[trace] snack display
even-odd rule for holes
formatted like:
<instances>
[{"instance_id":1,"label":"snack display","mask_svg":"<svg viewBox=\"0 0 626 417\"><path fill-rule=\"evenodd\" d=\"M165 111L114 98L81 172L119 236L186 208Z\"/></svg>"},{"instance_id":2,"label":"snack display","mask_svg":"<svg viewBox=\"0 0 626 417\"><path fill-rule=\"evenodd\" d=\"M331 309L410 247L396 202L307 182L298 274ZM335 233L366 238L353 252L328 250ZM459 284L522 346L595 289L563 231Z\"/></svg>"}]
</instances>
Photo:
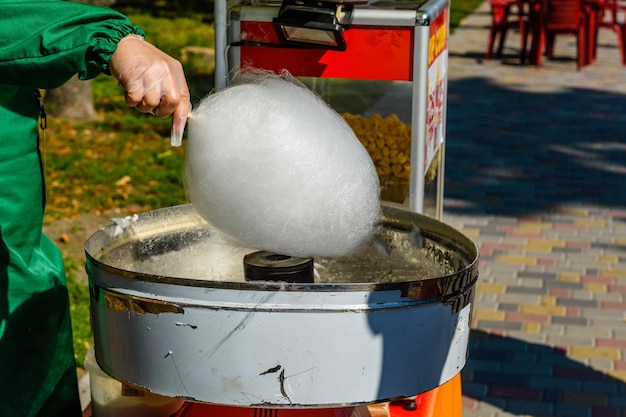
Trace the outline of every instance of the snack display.
<instances>
[{"instance_id":1,"label":"snack display","mask_svg":"<svg viewBox=\"0 0 626 417\"><path fill-rule=\"evenodd\" d=\"M376 114L369 117L347 113L341 114L354 131L357 137L367 150L373 161L380 179L381 189L381 199L394 202L403 203L409 191L410 172L411 126L403 123L395 113L386 117ZM439 164L440 149L437 149L436 153L425 174L425 184L430 184L436 177Z\"/></svg>"},{"instance_id":2,"label":"snack display","mask_svg":"<svg viewBox=\"0 0 626 417\"><path fill-rule=\"evenodd\" d=\"M381 179L390 177L407 180L410 178L410 157L411 135L411 126L402 122L395 113L384 118L379 114L375 114L369 118L344 112L343 116L367 150L375 164L378 175Z\"/></svg>"},{"instance_id":3,"label":"snack display","mask_svg":"<svg viewBox=\"0 0 626 417\"><path fill-rule=\"evenodd\" d=\"M381 191L381 200L403 203L409 191L410 169L411 126L403 123L395 113L384 118L379 114L375 114L370 117L365 117L348 113L341 114L354 131L356 136L367 150L373 161L380 179Z\"/></svg>"}]
</instances>

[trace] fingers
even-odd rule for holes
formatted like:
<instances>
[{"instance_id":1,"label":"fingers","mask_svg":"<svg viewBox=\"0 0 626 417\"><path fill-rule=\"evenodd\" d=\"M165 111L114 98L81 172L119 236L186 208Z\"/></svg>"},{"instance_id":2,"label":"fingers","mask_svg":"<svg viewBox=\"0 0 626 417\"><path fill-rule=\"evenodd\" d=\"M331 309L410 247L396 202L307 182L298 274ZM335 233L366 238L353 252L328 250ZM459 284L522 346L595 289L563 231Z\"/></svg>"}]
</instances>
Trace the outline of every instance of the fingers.
<instances>
[{"instance_id":1,"label":"fingers","mask_svg":"<svg viewBox=\"0 0 626 417\"><path fill-rule=\"evenodd\" d=\"M137 88L127 91L127 100L128 105L135 107L140 111L146 113L150 113L158 117L163 118L172 117L171 146L180 146L182 143L182 139L188 115L191 109L190 96L185 80L169 80L163 79L159 85L151 85L145 86L141 85Z\"/></svg>"},{"instance_id":2,"label":"fingers","mask_svg":"<svg viewBox=\"0 0 626 417\"><path fill-rule=\"evenodd\" d=\"M180 146L182 143L182 139L189 112L191 106L188 101L186 107L181 101L181 105L176 110L173 115L172 121L171 142L171 146Z\"/></svg>"},{"instance_id":3,"label":"fingers","mask_svg":"<svg viewBox=\"0 0 626 417\"><path fill-rule=\"evenodd\" d=\"M177 61L173 60L168 63L161 62L155 63L134 79L133 81L126 83L125 88L126 101L129 106L134 107L138 110L145 113L153 113L160 117L165 118L171 115L179 104L181 100L188 100L189 94L186 81L182 69Z\"/></svg>"},{"instance_id":4,"label":"fingers","mask_svg":"<svg viewBox=\"0 0 626 417\"><path fill-rule=\"evenodd\" d=\"M182 139L184 131L188 116L191 110L191 105L188 90L185 90L186 94L183 94L183 96L176 107L173 112L172 120L171 143L172 146L180 146L182 143Z\"/></svg>"},{"instance_id":5,"label":"fingers","mask_svg":"<svg viewBox=\"0 0 626 417\"><path fill-rule=\"evenodd\" d=\"M161 95L158 105L154 109L155 115L165 118L177 112L188 111L190 95L182 67L178 61L173 62L175 68L168 72L169 76L167 82L162 82ZM182 106L182 110L178 107Z\"/></svg>"},{"instance_id":6,"label":"fingers","mask_svg":"<svg viewBox=\"0 0 626 417\"><path fill-rule=\"evenodd\" d=\"M118 80L125 90L125 98L128 105L144 113L151 113L163 119L173 115L172 126L172 144L176 143L180 144L190 107L190 96L182 65L176 60L149 43L129 35L120 42L110 61L111 72Z\"/></svg>"}]
</instances>

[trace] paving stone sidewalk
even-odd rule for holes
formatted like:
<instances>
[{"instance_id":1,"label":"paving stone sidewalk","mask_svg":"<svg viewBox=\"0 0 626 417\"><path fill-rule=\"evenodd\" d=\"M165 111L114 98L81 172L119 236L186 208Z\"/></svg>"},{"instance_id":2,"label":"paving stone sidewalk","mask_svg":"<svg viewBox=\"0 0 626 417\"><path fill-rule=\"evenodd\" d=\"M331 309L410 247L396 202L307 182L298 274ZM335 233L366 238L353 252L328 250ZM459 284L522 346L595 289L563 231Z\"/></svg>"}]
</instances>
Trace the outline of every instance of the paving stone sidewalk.
<instances>
[{"instance_id":1,"label":"paving stone sidewalk","mask_svg":"<svg viewBox=\"0 0 626 417\"><path fill-rule=\"evenodd\" d=\"M576 417L625 417L626 409L626 67L621 66L616 37L611 31L601 31L597 62L576 72L574 37L557 37L555 60L544 60L542 68L519 64L519 36L510 34L504 58L484 61L490 15L486 2L454 32L449 40L449 72L444 221L462 230L480 245L481 257L468 364L463 371L464 417L543 416Z\"/></svg>"}]
</instances>

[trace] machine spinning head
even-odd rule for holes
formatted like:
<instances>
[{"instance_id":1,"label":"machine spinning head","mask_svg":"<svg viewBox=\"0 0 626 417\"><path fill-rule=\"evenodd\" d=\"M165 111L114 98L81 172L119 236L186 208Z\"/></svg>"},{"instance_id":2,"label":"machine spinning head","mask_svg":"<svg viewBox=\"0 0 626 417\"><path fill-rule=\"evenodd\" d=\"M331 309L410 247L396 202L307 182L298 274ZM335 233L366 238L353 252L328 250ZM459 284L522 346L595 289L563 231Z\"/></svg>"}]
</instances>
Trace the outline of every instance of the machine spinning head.
<instances>
[{"instance_id":1,"label":"machine spinning head","mask_svg":"<svg viewBox=\"0 0 626 417\"><path fill-rule=\"evenodd\" d=\"M269 281L293 283L314 283L314 267L313 258L299 258L267 251L259 251L244 256L244 273L246 281Z\"/></svg>"}]
</instances>

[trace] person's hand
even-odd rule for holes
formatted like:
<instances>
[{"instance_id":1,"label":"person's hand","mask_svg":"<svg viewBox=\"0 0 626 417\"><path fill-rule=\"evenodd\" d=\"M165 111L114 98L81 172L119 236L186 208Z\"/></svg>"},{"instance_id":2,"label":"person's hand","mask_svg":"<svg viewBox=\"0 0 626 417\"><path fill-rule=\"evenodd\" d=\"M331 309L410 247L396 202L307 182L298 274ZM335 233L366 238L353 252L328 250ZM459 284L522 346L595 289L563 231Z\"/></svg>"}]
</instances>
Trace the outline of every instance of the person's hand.
<instances>
[{"instance_id":1,"label":"person's hand","mask_svg":"<svg viewBox=\"0 0 626 417\"><path fill-rule=\"evenodd\" d=\"M125 90L126 103L144 113L151 113L162 118L166 118L172 115L172 145L177 146L181 144L184 129L190 109L190 96L182 65L178 61L136 35L128 35L120 41L115 52L110 59L109 66L111 72Z\"/></svg>"}]
</instances>

